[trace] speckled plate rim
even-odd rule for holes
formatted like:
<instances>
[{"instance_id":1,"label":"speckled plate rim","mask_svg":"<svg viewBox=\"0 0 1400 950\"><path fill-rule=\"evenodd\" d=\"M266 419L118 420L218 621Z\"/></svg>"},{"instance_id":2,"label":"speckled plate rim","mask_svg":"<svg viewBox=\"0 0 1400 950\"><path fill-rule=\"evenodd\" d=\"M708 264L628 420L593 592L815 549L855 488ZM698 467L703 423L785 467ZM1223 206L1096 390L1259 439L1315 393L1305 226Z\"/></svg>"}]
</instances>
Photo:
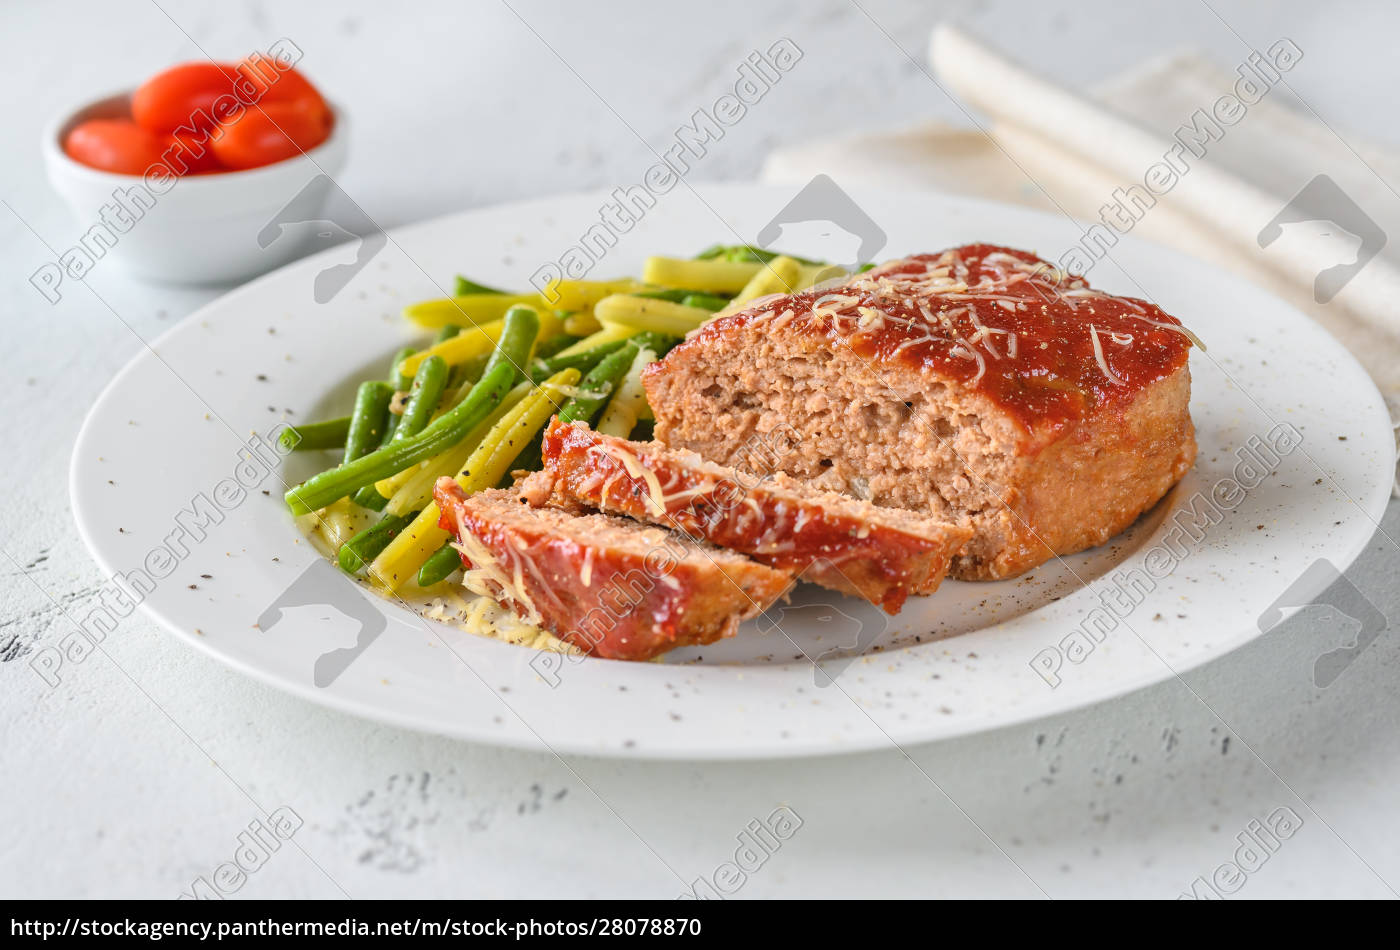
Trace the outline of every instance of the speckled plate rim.
<instances>
[{"instance_id":1,"label":"speckled plate rim","mask_svg":"<svg viewBox=\"0 0 1400 950\"><path fill-rule=\"evenodd\" d=\"M1193 356L1193 410L1203 443L1202 464L1131 535L1126 553L1078 555L1092 586L953 637L866 656L843 668L835 692L817 689L810 664L779 661L633 665L590 660L569 667L558 686L549 687L529 664L534 652L451 631L423 634L420 622L395 604L377 603L389 627L341 677L324 689L311 681L308 660L342 639L317 627L324 617L296 622L274 638L244 622L313 560L273 491L233 510L209 535L226 559L204 602L189 596L211 547L180 563L139 608L185 641L246 674L327 707L412 729L537 750L640 758L729 759L833 754L933 740L1013 724L1097 703L1185 672L1259 636L1258 615L1318 557L1344 569L1364 548L1386 504L1394 455L1385 403L1355 359L1308 318L1245 282L1168 250L1126 237L1114 252L1123 269L1092 276L1110 291L1150 295L1208 338L1210 357ZM262 432L264 404L322 409L326 390L364 372L409 335L394 313L402 303L430 295L458 269L517 286L587 229L607 195L564 196L472 211L394 230L389 245L325 307L312 303L312 281L326 266L346 260L344 246L303 259L219 298L161 336L119 373L94 404L75 444L69 480L75 519L85 542L108 575L131 569L161 536L185 491L208 489L232 467L209 457L238 444L229 429L212 428L198 408L206 404L232 425ZM1295 451L1222 525L1269 519L1269 542L1238 529L1210 535L1131 615L1145 619L1189 592L1211 621L1203 629L1168 618L1135 642L1109 638L1053 690L1032 670L1030 657L1056 644L1094 604L1099 582L1114 568L1159 541L1174 517L1215 472L1205 455L1262 431L1260 406L1302 424L1306 447L1338 489L1324 494L1298 490L1313 464ZM890 236L885 256L987 238L1052 253L1077 239L1077 225L1038 212L955 196L850 189ZM633 272L647 253L684 251L737 233L751 239L793 195L788 187L707 184L668 195L615 249L596 276ZM351 335L317 356L334 364L255 384L268 357L324 337L324 320L331 318ZM948 584L918 609L949 615L993 586ZM160 364L198 383L198 400ZM1297 553L1259 569L1283 548ZM445 662L444 645L466 663Z\"/></svg>"}]
</instances>

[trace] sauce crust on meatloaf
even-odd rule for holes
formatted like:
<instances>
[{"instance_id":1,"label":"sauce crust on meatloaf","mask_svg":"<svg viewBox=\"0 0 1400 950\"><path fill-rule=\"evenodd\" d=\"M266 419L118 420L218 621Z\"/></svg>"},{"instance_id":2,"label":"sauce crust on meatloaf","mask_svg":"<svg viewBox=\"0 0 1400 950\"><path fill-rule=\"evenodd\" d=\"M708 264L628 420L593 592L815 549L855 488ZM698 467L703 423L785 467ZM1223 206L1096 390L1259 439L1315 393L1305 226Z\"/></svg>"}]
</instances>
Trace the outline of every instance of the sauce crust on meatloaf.
<instances>
[{"instance_id":1,"label":"sauce crust on meatloaf","mask_svg":"<svg viewBox=\"0 0 1400 950\"><path fill-rule=\"evenodd\" d=\"M1106 294L1025 251L977 244L895 260L837 287L769 298L706 324L643 374L659 441L725 465L751 468L744 446L781 425L797 430L776 466L792 476L881 505L913 509L968 526L974 533L949 572L960 579L995 579L1021 573L1051 558L1100 544L1132 523L1188 471L1197 452L1189 410L1189 350L1193 339L1177 320L1146 301Z\"/></svg>"},{"instance_id":2,"label":"sauce crust on meatloaf","mask_svg":"<svg viewBox=\"0 0 1400 950\"><path fill-rule=\"evenodd\" d=\"M819 585L864 598L895 615L909 594L928 594L936 590L954 557L971 535L971 530L907 511L881 507L842 494L816 489L781 473L749 474L702 459L692 452L600 434L582 422L560 423L556 418L544 433L543 452L549 497L647 521L735 551Z\"/></svg>"}]
</instances>

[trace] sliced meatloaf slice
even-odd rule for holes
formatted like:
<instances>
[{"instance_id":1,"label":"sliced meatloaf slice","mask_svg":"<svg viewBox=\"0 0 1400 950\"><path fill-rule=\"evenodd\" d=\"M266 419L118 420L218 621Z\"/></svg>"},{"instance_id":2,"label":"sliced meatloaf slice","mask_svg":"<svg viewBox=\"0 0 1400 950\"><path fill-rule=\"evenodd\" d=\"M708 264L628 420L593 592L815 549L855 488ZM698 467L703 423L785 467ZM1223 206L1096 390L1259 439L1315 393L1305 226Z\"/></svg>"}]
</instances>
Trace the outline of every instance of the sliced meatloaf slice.
<instances>
[{"instance_id":1,"label":"sliced meatloaf slice","mask_svg":"<svg viewBox=\"0 0 1400 950\"><path fill-rule=\"evenodd\" d=\"M704 644L733 635L741 621L757 615L780 597L792 583L790 576L734 552L704 546L675 533L602 513L579 515L552 507L533 507L515 490L490 490L466 496L453 478L438 481L434 495L442 514L440 525L456 536L470 585L477 585L521 617L589 653L615 659L644 660L681 646Z\"/></svg>"},{"instance_id":2,"label":"sliced meatloaf slice","mask_svg":"<svg viewBox=\"0 0 1400 950\"><path fill-rule=\"evenodd\" d=\"M848 496L811 487L781 473L752 474L706 461L693 452L599 434L582 422L563 424L553 421L543 439L544 474L551 480L552 498L645 520L747 555L763 563L834 590L859 596L896 614L909 594L931 594L943 579L951 559L971 536L971 529L907 511L880 507Z\"/></svg>"},{"instance_id":3,"label":"sliced meatloaf slice","mask_svg":"<svg viewBox=\"0 0 1400 950\"><path fill-rule=\"evenodd\" d=\"M643 374L659 441L747 471L765 463L803 480L882 505L916 510L966 526L975 533L951 568L962 579L1000 578L1023 572L1052 557L1099 544L1126 527L1167 492L1193 464L1196 448L1190 415L1188 353L1192 339L1177 320L1146 301L1103 294L1029 253L984 244L893 261L838 287L764 299L745 310L710 321ZM753 448L778 431L787 433L777 459L755 458Z\"/></svg>"}]
</instances>

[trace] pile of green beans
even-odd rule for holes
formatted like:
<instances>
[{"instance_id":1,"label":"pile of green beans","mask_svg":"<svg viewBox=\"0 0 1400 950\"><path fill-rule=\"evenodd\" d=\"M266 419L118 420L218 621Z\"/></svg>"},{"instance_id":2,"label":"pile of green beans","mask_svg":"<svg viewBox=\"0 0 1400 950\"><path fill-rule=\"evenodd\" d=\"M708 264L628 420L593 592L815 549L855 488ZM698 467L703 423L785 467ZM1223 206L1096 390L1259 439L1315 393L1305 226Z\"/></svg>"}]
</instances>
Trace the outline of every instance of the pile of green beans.
<instances>
[{"instance_id":1,"label":"pile of green beans","mask_svg":"<svg viewBox=\"0 0 1400 950\"><path fill-rule=\"evenodd\" d=\"M395 442L322 473L287 491L283 497L294 515L308 514L379 480L390 477L456 444L474 427L486 418L511 387L510 380L514 370L508 365L502 364L481 379L462 402L432 423L417 435Z\"/></svg>"},{"instance_id":2,"label":"pile of green beans","mask_svg":"<svg viewBox=\"0 0 1400 950\"><path fill-rule=\"evenodd\" d=\"M516 307L507 312L504 329L482 376L462 400L444 414L413 432L412 427L428 418L441 396L447 368L436 356L423 362L412 385L432 388L419 390L421 409L411 397L399 426L404 431L372 451L366 451L377 431L360 433L369 424L360 417L381 419L388 414L389 384L372 380L361 385L346 444L346 456L341 465L320 474L289 490L284 497L293 514L304 515L393 475L455 445L492 412L519 376L539 329L539 315L528 307Z\"/></svg>"},{"instance_id":3,"label":"pile of green beans","mask_svg":"<svg viewBox=\"0 0 1400 950\"><path fill-rule=\"evenodd\" d=\"M524 379L536 386L567 368L581 373L575 393L557 412L558 421L594 423L618 390L640 351L649 350L659 358L680 342L679 338L656 332L641 332L566 354L584 338L562 331L541 339L541 314L531 306L516 305L506 311L499 338L490 352L451 367L437 354L422 361L410 379L398 371L405 358L417 352L411 345L395 352L386 377L360 383L350 415L288 427L278 438L286 450L309 451L343 448L342 462L287 491L283 498L294 515L307 515L347 497L366 510L382 511L387 501L374 486L456 446L498 409L507 393ZM342 543L335 554L339 566L349 574L362 572L421 512L384 515ZM725 297L685 287L654 287L636 290L634 294L715 313L731 305ZM415 578L423 589L444 581L461 567L460 554L448 543L423 562ZM767 263L779 254L747 245L717 245L696 256L700 259ZM539 470L543 465L539 438L523 439L523 446L509 470ZM456 296L510 294L459 275L453 287ZM459 326L447 324L425 346L437 345L461 332ZM633 438L649 439L653 423L644 419L633 428ZM786 255L808 266L822 263ZM508 473L501 484L513 481Z\"/></svg>"}]
</instances>

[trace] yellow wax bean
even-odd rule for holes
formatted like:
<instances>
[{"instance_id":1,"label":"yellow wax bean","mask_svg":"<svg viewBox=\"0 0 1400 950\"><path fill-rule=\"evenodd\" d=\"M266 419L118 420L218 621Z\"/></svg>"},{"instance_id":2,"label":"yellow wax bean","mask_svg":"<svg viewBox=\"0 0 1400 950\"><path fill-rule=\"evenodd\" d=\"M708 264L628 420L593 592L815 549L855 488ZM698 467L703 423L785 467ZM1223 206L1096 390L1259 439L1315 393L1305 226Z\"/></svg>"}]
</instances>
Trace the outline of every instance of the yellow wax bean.
<instances>
[{"instance_id":1,"label":"yellow wax bean","mask_svg":"<svg viewBox=\"0 0 1400 950\"><path fill-rule=\"evenodd\" d=\"M646 283L664 287L679 288L726 295L734 294L741 290L764 265L756 262L734 262L722 260L692 260L662 257L647 258L642 276Z\"/></svg>"}]
</instances>

